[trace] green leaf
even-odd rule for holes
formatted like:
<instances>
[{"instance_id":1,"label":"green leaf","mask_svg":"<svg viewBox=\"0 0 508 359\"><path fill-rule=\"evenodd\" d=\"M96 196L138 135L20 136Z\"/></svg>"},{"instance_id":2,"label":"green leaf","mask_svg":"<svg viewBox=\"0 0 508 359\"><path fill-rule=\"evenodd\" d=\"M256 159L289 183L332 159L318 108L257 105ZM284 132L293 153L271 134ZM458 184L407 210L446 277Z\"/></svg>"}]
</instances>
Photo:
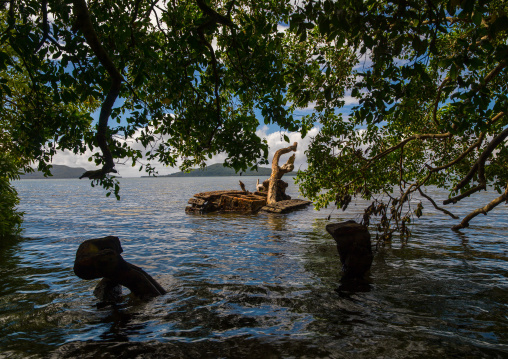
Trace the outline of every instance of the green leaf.
<instances>
[{"instance_id":1,"label":"green leaf","mask_svg":"<svg viewBox=\"0 0 508 359\"><path fill-rule=\"evenodd\" d=\"M452 80L456 80L458 75L458 70L456 65L454 64L451 65L449 72L449 76Z\"/></svg>"},{"instance_id":2,"label":"green leaf","mask_svg":"<svg viewBox=\"0 0 508 359\"><path fill-rule=\"evenodd\" d=\"M477 26L480 26L482 22L483 16L484 15L480 12L474 12L472 18L473 23Z\"/></svg>"},{"instance_id":3,"label":"green leaf","mask_svg":"<svg viewBox=\"0 0 508 359\"><path fill-rule=\"evenodd\" d=\"M10 97L13 97L12 92L8 85L2 83L1 86L5 93Z\"/></svg>"}]
</instances>

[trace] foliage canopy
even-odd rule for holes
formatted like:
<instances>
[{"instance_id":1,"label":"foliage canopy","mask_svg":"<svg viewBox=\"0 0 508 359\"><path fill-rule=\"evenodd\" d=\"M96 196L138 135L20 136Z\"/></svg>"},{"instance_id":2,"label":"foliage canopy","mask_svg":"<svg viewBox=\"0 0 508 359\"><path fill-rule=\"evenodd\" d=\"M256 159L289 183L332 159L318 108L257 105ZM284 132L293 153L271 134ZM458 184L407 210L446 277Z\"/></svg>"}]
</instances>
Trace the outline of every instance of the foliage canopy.
<instances>
[{"instance_id":1,"label":"foliage canopy","mask_svg":"<svg viewBox=\"0 0 508 359\"><path fill-rule=\"evenodd\" d=\"M262 112L266 123L274 123L291 130L298 130L300 124L291 117L286 105L283 64L285 50L282 33L277 32L277 24L288 21L289 7L286 1L215 1L211 3L203 0L165 1L94 1L28 0L5 3L1 36L2 44L11 51L0 54L0 70L24 74L30 102L21 111L23 118L14 121L14 139L28 158L38 161L40 168L45 168L55 150L69 150L75 153L84 153L87 148L95 152L92 159L102 168L85 175L111 189L115 182L105 174L116 172L115 161L129 159L152 173L151 159L173 167L179 158L184 158L182 169L204 164L205 160L219 153L227 153L226 163L238 170L266 161L267 144L254 133L260 123L254 114L255 109ZM7 80L2 80L4 103L13 103L18 113L22 106L12 99ZM100 108L99 120L94 124L85 108L89 110ZM144 152L133 146L134 142L143 144Z\"/></svg>"},{"instance_id":2,"label":"foliage canopy","mask_svg":"<svg viewBox=\"0 0 508 359\"><path fill-rule=\"evenodd\" d=\"M425 193L422 187L432 185L451 190L446 206L492 185L501 197L466 216L456 229L464 228L477 213L486 213L507 199L507 112L508 5L502 0L406 0L396 1L310 0L298 2L267 0L184 0L176 1L124 0L92 1L78 0L13 0L3 2L0 27L0 68L1 114L8 122L9 140L18 157L38 162L39 168L46 170L56 150L68 150L78 154L94 151L92 159L101 169L83 174L118 194L118 184L108 174L116 172L114 164L128 159L151 173L153 160L172 166L183 158L182 169L204 164L206 159L223 152L227 155L226 163L238 170L266 162L267 143L256 135L260 112L265 123L305 135L316 122L320 129L307 153L310 167L298 176L301 191L321 208L333 202L343 210L356 195L374 201L365 211L364 222L370 224L372 216L379 216L378 231L388 240L396 230L406 237L412 216L421 216L423 204L410 201L414 194L419 194L439 210L454 216ZM314 105L314 114L301 118L292 116L293 111ZM340 113L349 98L357 104L347 116ZM97 109L100 114L97 122L89 114Z\"/></svg>"},{"instance_id":3,"label":"foliage canopy","mask_svg":"<svg viewBox=\"0 0 508 359\"><path fill-rule=\"evenodd\" d=\"M299 87L303 101L315 101L320 112L315 115L322 125L308 152L309 168L299 179L303 193L316 200L319 208L333 201L344 210L356 195L373 201L365 211L363 221L368 225L373 216L378 216L378 231L382 234L381 239L389 239L396 230L405 238L409 234L408 225L413 217L422 215L423 203L411 201L415 194L439 210L455 218L451 212L441 207L425 192L424 187L432 185L450 190L450 195L442 205L452 204L491 185L500 195L497 199L470 213L454 229L467 227L470 220L480 213L484 214L508 199L508 149L505 141L508 136L507 119L508 4L504 1L443 0L421 1L307 1L293 16L291 25L300 39L314 42L313 52L308 53L306 73L308 78L324 77L310 86ZM347 90L357 103L347 118L338 114L336 108L344 104L341 94ZM347 67L339 82L332 75ZM336 53L346 59L344 64L338 63ZM333 56L329 55L329 46L333 46Z\"/></svg>"}]
</instances>

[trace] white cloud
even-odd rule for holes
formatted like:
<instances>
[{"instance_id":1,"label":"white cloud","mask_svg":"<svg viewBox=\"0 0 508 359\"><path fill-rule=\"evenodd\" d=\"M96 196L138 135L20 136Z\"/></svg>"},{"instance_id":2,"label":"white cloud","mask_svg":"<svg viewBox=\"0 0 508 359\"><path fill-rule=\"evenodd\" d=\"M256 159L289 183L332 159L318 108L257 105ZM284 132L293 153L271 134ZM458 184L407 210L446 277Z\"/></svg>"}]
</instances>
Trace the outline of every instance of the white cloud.
<instances>
[{"instance_id":1,"label":"white cloud","mask_svg":"<svg viewBox=\"0 0 508 359\"><path fill-rule=\"evenodd\" d=\"M301 169L303 170L307 168L307 160L304 152L306 151L311 141L312 137L316 136L319 130L315 127L310 130L305 138L302 139L300 132L292 132L280 131L268 133L268 127L264 126L255 131L258 136L266 139L269 146L269 152L268 159L270 164L276 150L287 147L296 142L298 143L295 159L295 170ZM96 169L95 164L87 160L93 153L88 150L82 155L77 155L69 151L60 151L54 156L52 164L65 165L71 167L82 167L88 170ZM118 172L118 175L124 177L139 177L147 174L143 171L139 171L140 163L133 167L131 161L126 161L125 164L116 164L115 168ZM157 162L151 162L161 176L162 175L180 171L177 167L169 167ZM206 163L209 165L216 163L223 163L226 158L226 154L220 154L215 156ZM130 143L132 148L136 149L145 150L139 143ZM285 163L290 154L281 157L281 165ZM289 143L284 140L284 134L290 139Z\"/></svg>"},{"instance_id":2,"label":"white cloud","mask_svg":"<svg viewBox=\"0 0 508 359\"><path fill-rule=\"evenodd\" d=\"M350 95L346 95L343 99L345 103L345 106L355 105L359 104L359 100L356 98Z\"/></svg>"},{"instance_id":3,"label":"white cloud","mask_svg":"<svg viewBox=\"0 0 508 359\"><path fill-rule=\"evenodd\" d=\"M281 33L282 33L286 32L289 28L289 25L284 24L280 24L280 22L277 26L277 31Z\"/></svg>"},{"instance_id":4,"label":"white cloud","mask_svg":"<svg viewBox=\"0 0 508 359\"><path fill-rule=\"evenodd\" d=\"M312 128L308 133L306 137L302 139L300 132L287 132L283 131L279 132L275 132L268 134L267 131L268 127L264 126L255 133L262 138L266 138L269 146L269 154L268 158L270 162L278 149L290 146L297 141L298 145L295 158L295 170L299 169L303 170L307 168L307 160L305 152L308 148L312 138L317 135L318 131L319 131L317 127ZM281 158L281 166L289 158L290 154ZM284 140L284 134L288 137L290 141L289 143Z\"/></svg>"},{"instance_id":5,"label":"white cloud","mask_svg":"<svg viewBox=\"0 0 508 359\"><path fill-rule=\"evenodd\" d=\"M94 169L94 165L93 162L89 162L88 159L92 154L88 149L84 155L77 155L67 150L63 151L58 151L54 157L53 156L52 164L65 165L71 167L80 167L84 168L88 170Z\"/></svg>"},{"instance_id":6,"label":"white cloud","mask_svg":"<svg viewBox=\"0 0 508 359\"><path fill-rule=\"evenodd\" d=\"M92 156L92 152L88 150L82 155L78 155L71 152L67 150L63 151L58 151L55 155L52 160L52 164L69 166L70 167L81 167L87 170L93 170L98 169L95 165L94 161L91 162L87 160ZM139 165L132 167L132 163L133 162L129 161L125 164L116 164L114 168L118 171L118 175L124 177L139 177L145 174L144 172L139 172Z\"/></svg>"}]
</instances>

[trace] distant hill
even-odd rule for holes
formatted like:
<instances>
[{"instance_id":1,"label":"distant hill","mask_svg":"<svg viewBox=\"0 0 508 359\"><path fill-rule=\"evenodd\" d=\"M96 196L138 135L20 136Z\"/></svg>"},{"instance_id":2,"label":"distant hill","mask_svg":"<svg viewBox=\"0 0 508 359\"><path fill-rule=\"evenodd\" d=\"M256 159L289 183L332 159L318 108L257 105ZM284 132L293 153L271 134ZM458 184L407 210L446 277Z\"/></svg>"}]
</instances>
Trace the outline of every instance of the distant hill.
<instances>
[{"instance_id":1,"label":"distant hill","mask_svg":"<svg viewBox=\"0 0 508 359\"><path fill-rule=\"evenodd\" d=\"M183 172L179 172L157 177L211 177L234 176L240 176L240 173L236 173L234 169L222 166L224 164L214 164L201 169L194 169L187 173ZM271 174L271 168L262 167L258 167L258 171L250 171L242 172L241 176L257 176L261 178L268 178ZM295 172L291 172L285 175L291 176L296 174Z\"/></svg>"},{"instance_id":2,"label":"distant hill","mask_svg":"<svg viewBox=\"0 0 508 359\"><path fill-rule=\"evenodd\" d=\"M22 179L58 179L75 178L79 178L87 170L83 168L70 167L63 165L52 165L51 172L52 176L48 177L44 177L43 172L37 171L30 173L24 174L19 177Z\"/></svg>"}]
</instances>

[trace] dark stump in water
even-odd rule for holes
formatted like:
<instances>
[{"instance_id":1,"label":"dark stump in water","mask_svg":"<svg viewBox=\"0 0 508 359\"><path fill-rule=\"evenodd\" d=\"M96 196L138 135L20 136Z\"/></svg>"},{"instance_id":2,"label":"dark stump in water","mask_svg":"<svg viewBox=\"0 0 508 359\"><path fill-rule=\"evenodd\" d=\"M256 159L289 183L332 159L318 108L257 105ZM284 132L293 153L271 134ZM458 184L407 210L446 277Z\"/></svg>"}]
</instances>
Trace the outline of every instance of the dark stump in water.
<instances>
[{"instance_id":1,"label":"dark stump in water","mask_svg":"<svg viewBox=\"0 0 508 359\"><path fill-rule=\"evenodd\" d=\"M371 245L370 235L366 226L361 225L353 221L348 221L339 223L326 225L327 232L332 235L337 244L339 254L343 267L344 278L348 279L359 278L363 278L365 274L369 271L373 260L373 255Z\"/></svg>"},{"instance_id":2,"label":"dark stump in water","mask_svg":"<svg viewBox=\"0 0 508 359\"><path fill-rule=\"evenodd\" d=\"M76 258L74 264L74 271L76 275L82 279L88 280L100 278L104 278L99 283L94 293L101 301L113 301L119 294L119 285L125 286L136 296L142 298L149 298L164 294L167 292L149 275L145 271L138 267L125 261L120 254L123 250L118 237L108 236L108 237L92 239L84 241L79 247L76 253Z\"/></svg>"}]
</instances>

